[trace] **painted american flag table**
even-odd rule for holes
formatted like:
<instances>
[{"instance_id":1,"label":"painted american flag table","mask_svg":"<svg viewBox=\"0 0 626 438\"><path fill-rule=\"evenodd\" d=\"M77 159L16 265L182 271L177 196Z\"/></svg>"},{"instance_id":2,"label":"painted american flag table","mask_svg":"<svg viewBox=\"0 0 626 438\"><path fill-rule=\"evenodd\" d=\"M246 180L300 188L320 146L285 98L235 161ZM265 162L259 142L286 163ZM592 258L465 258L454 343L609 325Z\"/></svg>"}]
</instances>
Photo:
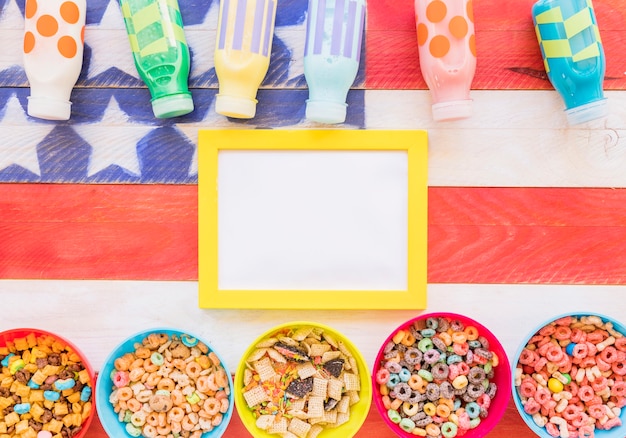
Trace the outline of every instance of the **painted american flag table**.
<instances>
[{"instance_id":1,"label":"painted american flag table","mask_svg":"<svg viewBox=\"0 0 626 438\"><path fill-rule=\"evenodd\" d=\"M307 92L303 69L306 0L279 0L271 66L258 97L257 117L246 122L224 118L213 111L218 82L213 64L218 0L180 0L185 30L192 54L190 85L196 106L194 113L176 119L155 120L147 92L135 71L118 3L113 0L89 0L83 70L73 94L72 118L66 122L46 122L26 115L28 84L22 65L24 0L0 0L0 286L3 312L0 329L31 326L62 334L83 349L97 371L114 346L132 333L154 326L172 326L202 334L222 355L232 371L246 348L260 333L283 321L309 319L331 325L352 339L371 366L377 350L390 331L415 315L415 311L332 311L215 310L198 308L197 132L202 128L318 128L303 118ZM474 116L465 120L436 124L431 120L430 97L419 71L412 1L369 0L362 66L348 99L349 109L344 129L427 129L429 134L428 311L458 312L480 321L499 337L511 358L529 329L559 313L582 310L602 313L626 321L626 86L626 7L623 0L598 0L594 3L607 58L605 88L610 110L608 118L568 127L561 100L546 79L530 16L531 0L508 2L476 0L474 5L478 66L473 86ZM511 403L503 419L490 436L532 437ZM392 437L373 408L358 437ZM235 414L226 436L247 436ZM106 435L95 421L87 437L102 438Z\"/></svg>"}]
</instances>

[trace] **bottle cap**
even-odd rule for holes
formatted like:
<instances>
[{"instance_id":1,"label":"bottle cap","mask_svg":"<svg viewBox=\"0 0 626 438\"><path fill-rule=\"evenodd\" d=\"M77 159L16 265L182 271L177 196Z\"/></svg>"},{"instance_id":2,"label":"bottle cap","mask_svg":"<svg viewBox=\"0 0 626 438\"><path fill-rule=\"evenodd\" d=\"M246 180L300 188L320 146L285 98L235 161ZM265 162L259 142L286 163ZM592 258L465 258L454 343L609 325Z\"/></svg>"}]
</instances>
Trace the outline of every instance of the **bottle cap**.
<instances>
[{"instance_id":1,"label":"bottle cap","mask_svg":"<svg viewBox=\"0 0 626 438\"><path fill-rule=\"evenodd\" d=\"M321 123L334 124L342 123L346 120L347 104L333 101L307 100L305 116L308 119Z\"/></svg>"},{"instance_id":2,"label":"bottle cap","mask_svg":"<svg viewBox=\"0 0 626 438\"><path fill-rule=\"evenodd\" d=\"M472 99L460 100L437 103L432 105L433 121L445 121L466 118L470 117L472 114Z\"/></svg>"},{"instance_id":3,"label":"bottle cap","mask_svg":"<svg viewBox=\"0 0 626 438\"><path fill-rule=\"evenodd\" d=\"M194 104L191 95L187 93L167 95L166 96L157 98L152 100L152 107L154 115L158 118L168 118L175 117L187 114L194 110Z\"/></svg>"},{"instance_id":4,"label":"bottle cap","mask_svg":"<svg viewBox=\"0 0 626 438\"><path fill-rule=\"evenodd\" d=\"M574 125L582 123L607 116L608 112L607 98L574 107L565 111L568 122L570 125Z\"/></svg>"},{"instance_id":5,"label":"bottle cap","mask_svg":"<svg viewBox=\"0 0 626 438\"><path fill-rule=\"evenodd\" d=\"M43 97L36 97L30 96L28 98L27 111L30 116L43 119L52 120L69 120L71 113L71 102L63 100Z\"/></svg>"},{"instance_id":6,"label":"bottle cap","mask_svg":"<svg viewBox=\"0 0 626 438\"><path fill-rule=\"evenodd\" d=\"M256 113L256 108L257 100L244 97L218 94L216 98L216 103L215 108L216 112L225 116L229 117L247 119L253 118Z\"/></svg>"}]
</instances>

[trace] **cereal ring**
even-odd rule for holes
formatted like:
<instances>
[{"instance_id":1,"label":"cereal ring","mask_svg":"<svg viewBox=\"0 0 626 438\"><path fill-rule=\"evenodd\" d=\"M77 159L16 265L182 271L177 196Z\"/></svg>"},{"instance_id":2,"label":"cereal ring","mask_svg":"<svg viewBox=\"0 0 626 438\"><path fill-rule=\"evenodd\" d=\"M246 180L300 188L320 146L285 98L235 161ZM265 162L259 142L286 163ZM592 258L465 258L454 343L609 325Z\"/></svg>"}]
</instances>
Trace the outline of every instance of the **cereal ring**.
<instances>
[{"instance_id":1,"label":"cereal ring","mask_svg":"<svg viewBox=\"0 0 626 438\"><path fill-rule=\"evenodd\" d=\"M624 337L617 338L614 344L614 347L618 350L624 352L626 352L626 336L622 336Z\"/></svg>"},{"instance_id":2,"label":"cereal ring","mask_svg":"<svg viewBox=\"0 0 626 438\"><path fill-rule=\"evenodd\" d=\"M156 387L160 390L172 391L175 389L176 385L174 381L172 379L168 378L164 378L160 379Z\"/></svg>"},{"instance_id":3,"label":"cereal ring","mask_svg":"<svg viewBox=\"0 0 626 438\"><path fill-rule=\"evenodd\" d=\"M554 326L550 324L543 327L539 330L539 335L544 336L550 336L555 333L556 329Z\"/></svg>"},{"instance_id":4,"label":"cereal ring","mask_svg":"<svg viewBox=\"0 0 626 438\"><path fill-rule=\"evenodd\" d=\"M476 399L484 393L485 393L485 388L480 384L472 383L468 384L466 392L470 399L474 400Z\"/></svg>"},{"instance_id":5,"label":"cereal ring","mask_svg":"<svg viewBox=\"0 0 626 438\"><path fill-rule=\"evenodd\" d=\"M439 359L441 355L440 352L435 349L429 349L423 353L423 361L427 363L428 364L432 364L436 363Z\"/></svg>"},{"instance_id":6,"label":"cereal ring","mask_svg":"<svg viewBox=\"0 0 626 438\"><path fill-rule=\"evenodd\" d=\"M186 374L190 377L195 380L200 374L202 372L202 368L197 362L193 361L192 361L187 364L187 365L185 369Z\"/></svg>"},{"instance_id":7,"label":"cereal ring","mask_svg":"<svg viewBox=\"0 0 626 438\"><path fill-rule=\"evenodd\" d=\"M440 395L439 385L435 383L429 383L426 387L426 396L428 400L432 401L436 401L439 399Z\"/></svg>"},{"instance_id":8,"label":"cereal ring","mask_svg":"<svg viewBox=\"0 0 626 438\"><path fill-rule=\"evenodd\" d=\"M412 390L418 390L422 385L423 380L422 377L417 374L412 374L407 383Z\"/></svg>"},{"instance_id":9,"label":"cereal ring","mask_svg":"<svg viewBox=\"0 0 626 438\"><path fill-rule=\"evenodd\" d=\"M402 367L399 363L390 361L385 363L384 368L393 374L397 374L401 371Z\"/></svg>"},{"instance_id":10,"label":"cereal ring","mask_svg":"<svg viewBox=\"0 0 626 438\"><path fill-rule=\"evenodd\" d=\"M133 397L133 392L131 388L129 387L122 387L117 390L117 397L119 400L126 401Z\"/></svg>"},{"instance_id":11,"label":"cereal ring","mask_svg":"<svg viewBox=\"0 0 626 438\"><path fill-rule=\"evenodd\" d=\"M377 371L376 376L376 382L379 384L386 384L390 377L390 373L388 369L384 368L382 368ZM197 383L198 387L200 379L203 379L203 381L206 381L206 376L200 376ZM208 391L204 391L202 392L206 392Z\"/></svg>"},{"instance_id":12,"label":"cereal ring","mask_svg":"<svg viewBox=\"0 0 626 438\"><path fill-rule=\"evenodd\" d=\"M126 401L127 408L134 413L140 411L143 405L135 398L131 398Z\"/></svg>"},{"instance_id":13,"label":"cereal ring","mask_svg":"<svg viewBox=\"0 0 626 438\"><path fill-rule=\"evenodd\" d=\"M220 410L221 404L222 403L213 397L210 397L205 400L203 404L203 408L209 415L213 416L217 414Z\"/></svg>"},{"instance_id":14,"label":"cereal ring","mask_svg":"<svg viewBox=\"0 0 626 438\"><path fill-rule=\"evenodd\" d=\"M626 381L616 381L613 385L611 389L611 394L612 396L621 397L625 397L626 395Z\"/></svg>"},{"instance_id":15,"label":"cereal ring","mask_svg":"<svg viewBox=\"0 0 626 438\"><path fill-rule=\"evenodd\" d=\"M402 418L402 419L399 424L400 428L406 432L412 432L412 431L415 427L415 423L409 418Z\"/></svg>"},{"instance_id":16,"label":"cereal ring","mask_svg":"<svg viewBox=\"0 0 626 438\"><path fill-rule=\"evenodd\" d=\"M391 395L393 397L403 401L407 401L411 395L411 389L408 384L404 382L399 382L394 388Z\"/></svg>"},{"instance_id":17,"label":"cereal ring","mask_svg":"<svg viewBox=\"0 0 626 438\"><path fill-rule=\"evenodd\" d=\"M482 383L482 381L486 378L486 374L483 368L482 368L478 366L473 366L469 371L467 376L470 383L476 383L474 384Z\"/></svg>"},{"instance_id":18,"label":"cereal ring","mask_svg":"<svg viewBox=\"0 0 626 438\"><path fill-rule=\"evenodd\" d=\"M413 347L409 347L404 353L404 359L408 365L415 365L421 362L423 356L422 352L418 349Z\"/></svg>"},{"instance_id":19,"label":"cereal ring","mask_svg":"<svg viewBox=\"0 0 626 438\"><path fill-rule=\"evenodd\" d=\"M410 379L411 375L411 373L408 369L404 368L402 368L398 374L399 377L402 382L406 382Z\"/></svg>"},{"instance_id":20,"label":"cereal ring","mask_svg":"<svg viewBox=\"0 0 626 438\"><path fill-rule=\"evenodd\" d=\"M592 405L587 408L587 411L589 415L593 418L598 419L598 420L602 418L606 415L606 411L604 405L600 404L595 404L597 405Z\"/></svg>"},{"instance_id":21,"label":"cereal ring","mask_svg":"<svg viewBox=\"0 0 626 438\"><path fill-rule=\"evenodd\" d=\"M591 386L585 385L581 385L578 390L578 394L577 394L581 401L586 402L588 402L592 400L595 395L595 394Z\"/></svg>"},{"instance_id":22,"label":"cereal ring","mask_svg":"<svg viewBox=\"0 0 626 438\"><path fill-rule=\"evenodd\" d=\"M569 326L565 325L561 325L557 326L554 333L554 337L558 340L566 340L570 339L572 331Z\"/></svg>"},{"instance_id":23,"label":"cereal ring","mask_svg":"<svg viewBox=\"0 0 626 438\"><path fill-rule=\"evenodd\" d=\"M157 436L157 432L155 427L153 425L149 424L145 424L142 430L143 435L147 438L154 438Z\"/></svg>"},{"instance_id":24,"label":"cereal ring","mask_svg":"<svg viewBox=\"0 0 626 438\"><path fill-rule=\"evenodd\" d=\"M613 372L619 376L625 376L626 374L626 365L623 360L619 362L617 361L612 364L611 368Z\"/></svg>"},{"instance_id":25,"label":"cereal ring","mask_svg":"<svg viewBox=\"0 0 626 438\"><path fill-rule=\"evenodd\" d=\"M407 401L403 403L402 407L402 411L405 415L409 417L414 417L412 416L416 415L420 408L419 404L417 403L411 403Z\"/></svg>"},{"instance_id":26,"label":"cereal ring","mask_svg":"<svg viewBox=\"0 0 626 438\"><path fill-rule=\"evenodd\" d=\"M454 396L454 389L452 385L449 381L443 381L439 387L440 391L440 396L445 399L452 399Z\"/></svg>"},{"instance_id":27,"label":"cereal ring","mask_svg":"<svg viewBox=\"0 0 626 438\"><path fill-rule=\"evenodd\" d=\"M456 436L457 436L458 431L458 427L454 422L448 421L442 424L440 429L443 436L443 437L448 438L452 438Z\"/></svg>"},{"instance_id":28,"label":"cereal ring","mask_svg":"<svg viewBox=\"0 0 626 438\"><path fill-rule=\"evenodd\" d=\"M469 345L466 341L462 343L453 343L452 345L454 353L458 355L462 356L466 355L469 351Z\"/></svg>"},{"instance_id":29,"label":"cereal ring","mask_svg":"<svg viewBox=\"0 0 626 438\"><path fill-rule=\"evenodd\" d=\"M113 383L116 387L120 388L126 386L130 381L129 373L125 371L119 371L114 374L113 379Z\"/></svg>"},{"instance_id":30,"label":"cereal ring","mask_svg":"<svg viewBox=\"0 0 626 438\"><path fill-rule=\"evenodd\" d=\"M449 368L447 364L442 362L438 362L433 365L431 369L431 373L434 379L438 380L442 380L447 378L449 374Z\"/></svg>"},{"instance_id":31,"label":"cereal ring","mask_svg":"<svg viewBox=\"0 0 626 438\"><path fill-rule=\"evenodd\" d=\"M441 403L439 403L436 407L436 415L442 418L448 418L451 412L451 411L450 407L445 404Z\"/></svg>"},{"instance_id":32,"label":"cereal ring","mask_svg":"<svg viewBox=\"0 0 626 438\"><path fill-rule=\"evenodd\" d=\"M533 415L539 412L541 408L541 405L533 398L529 398L524 405L524 412L530 415Z\"/></svg>"},{"instance_id":33,"label":"cereal ring","mask_svg":"<svg viewBox=\"0 0 626 438\"><path fill-rule=\"evenodd\" d=\"M425 414L431 417L435 415L436 413L436 407L434 403L430 402L427 402L422 408Z\"/></svg>"}]
</instances>

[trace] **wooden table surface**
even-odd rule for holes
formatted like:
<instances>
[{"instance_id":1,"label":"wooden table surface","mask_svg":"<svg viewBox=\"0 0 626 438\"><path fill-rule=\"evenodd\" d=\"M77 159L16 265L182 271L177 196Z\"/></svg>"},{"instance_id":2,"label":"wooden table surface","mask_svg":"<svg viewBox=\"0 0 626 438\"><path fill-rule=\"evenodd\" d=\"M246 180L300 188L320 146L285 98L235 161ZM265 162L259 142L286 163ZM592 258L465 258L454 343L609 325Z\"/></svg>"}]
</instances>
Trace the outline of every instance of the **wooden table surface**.
<instances>
[{"instance_id":1,"label":"wooden table surface","mask_svg":"<svg viewBox=\"0 0 626 438\"><path fill-rule=\"evenodd\" d=\"M66 122L46 122L26 115L28 83L22 67L23 0L0 0L0 209L0 288L5 314L0 321L0 330L28 326L53 331L74 341L98 371L107 355L123 339L145 328L168 326L199 333L219 352L232 372L245 349L259 334L284 321L308 319L330 325L353 340L371 368L378 348L392 329L421 312L410 310L384 311L281 311L200 309L197 305L197 133L200 128L320 128L303 118L307 91L302 68L307 0L280 0L270 70L258 96L257 117L248 121L229 120L213 111L218 82L213 65L218 0L180 0L193 61L190 82L196 108L193 113L176 119L156 121L151 112L148 93L136 74L118 4L113 0L88 0L84 67L73 94L72 118ZM429 138L428 307L424 312L459 312L480 321L499 338L511 359L528 332L553 316L570 311L595 311L626 322L626 52L626 9L622 0L594 0L607 60L605 87L610 113L607 118L569 127L561 100L546 78L530 15L531 0L511 2L476 0L474 4L478 66L473 86L474 116L456 122L434 123L431 118L430 96L419 71L412 0L369 0L362 68L348 99L348 117L341 129L428 129ZM511 402L501 422L488 436L529 438L534 436L520 418ZM373 408L358 438L392 436ZM235 413L225 437L248 436ZM106 437L97 420L86 438Z\"/></svg>"}]
</instances>

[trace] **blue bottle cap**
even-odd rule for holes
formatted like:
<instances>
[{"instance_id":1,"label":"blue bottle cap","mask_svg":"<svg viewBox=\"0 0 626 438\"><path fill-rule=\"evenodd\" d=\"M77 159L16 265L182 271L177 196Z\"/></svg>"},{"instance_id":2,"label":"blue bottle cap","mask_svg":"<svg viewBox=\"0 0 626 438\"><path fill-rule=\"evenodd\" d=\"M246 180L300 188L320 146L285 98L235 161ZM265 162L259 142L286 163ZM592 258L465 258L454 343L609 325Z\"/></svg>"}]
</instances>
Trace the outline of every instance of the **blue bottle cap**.
<instances>
[{"instance_id":1,"label":"blue bottle cap","mask_svg":"<svg viewBox=\"0 0 626 438\"><path fill-rule=\"evenodd\" d=\"M585 104L566 110L566 115L569 125L575 125L589 121L605 117L608 115L608 111L607 98L600 100Z\"/></svg>"},{"instance_id":2,"label":"blue bottle cap","mask_svg":"<svg viewBox=\"0 0 626 438\"><path fill-rule=\"evenodd\" d=\"M307 119L321 123L332 124L337 124L342 123L346 120L347 104L331 101L311 100L307 100L306 107L306 117Z\"/></svg>"}]
</instances>

